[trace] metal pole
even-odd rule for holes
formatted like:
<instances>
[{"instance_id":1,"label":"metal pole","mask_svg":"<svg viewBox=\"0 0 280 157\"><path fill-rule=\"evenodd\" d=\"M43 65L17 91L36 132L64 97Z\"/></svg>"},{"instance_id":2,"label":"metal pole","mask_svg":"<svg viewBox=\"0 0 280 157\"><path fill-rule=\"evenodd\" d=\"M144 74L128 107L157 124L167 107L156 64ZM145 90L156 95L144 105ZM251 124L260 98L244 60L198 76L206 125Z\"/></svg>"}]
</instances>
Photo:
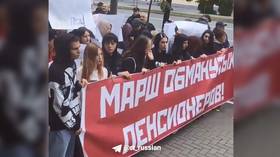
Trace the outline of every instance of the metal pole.
<instances>
[{"instance_id":1,"label":"metal pole","mask_svg":"<svg viewBox=\"0 0 280 157\"><path fill-rule=\"evenodd\" d=\"M150 15L150 14L152 3L153 0L150 0L149 8L148 13L147 23L149 23Z\"/></svg>"}]
</instances>

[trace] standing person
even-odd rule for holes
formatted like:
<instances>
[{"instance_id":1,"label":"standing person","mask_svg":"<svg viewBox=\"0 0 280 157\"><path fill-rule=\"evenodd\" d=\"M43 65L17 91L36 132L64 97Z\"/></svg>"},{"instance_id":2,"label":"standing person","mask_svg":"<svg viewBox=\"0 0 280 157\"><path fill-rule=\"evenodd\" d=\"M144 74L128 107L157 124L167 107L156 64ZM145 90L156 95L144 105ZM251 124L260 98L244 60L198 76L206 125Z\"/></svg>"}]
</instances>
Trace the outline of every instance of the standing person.
<instances>
[{"instance_id":1,"label":"standing person","mask_svg":"<svg viewBox=\"0 0 280 157\"><path fill-rule=\"evenodd\" d=\"M78 58L80 54L79 51L80 43L78 38L72 34L63 34L57 37L54 42L54 47L56 52L56 56L52 64L49 69L49 81L48 85L49 91L49 124L50 128L49 139L49 155L53 157L72 157L73 155L75 140L75 134L79 134L80 130L80 110L81 112L79 93L82 87L80 83L76 77L77 68L74 60Z\"/></svg>"},{"instance_id":2,"label":"standing person","mask_svg":"<svg viewBox=\"0 0 280 157\"><path fill-rule=\"evenodd\" d=\"M85 50L86 44L92 43L91 42L91 31L89 30L85 27L81 27L77 29L74 29L74 30L69 33L71 33L79 38L80 44L80 56L79 58L75 60L78 66L82 65L84 53L84 48Z\"/></svg>"},{"instance_id":3,"label":"standing person","mask_svg":"<svg viewBox=\"0 0 280 157\"><path fill-rule=\"evenodd\" d=\"M154 58L155 67L159 67L167 64L171 64L171 56L167 53L168 45L168 38L166 34L162 33L158 33L155 37L154 42L154 48L152 49Z\"/></svg>"},{"instance_id":4,"label":"standing person","mask_svg":"<svg viewBox=\"0 0 280 157\"><path fill-rule=\"evenodd\" d=\"M80 80L85 79L87 83L88 82L94 82L106 79L108 78L108 72L106 68L104 66L104 60L102 50L95 45L93 44L88 44L85 49L83 66L82 66L78 69L77 78Z\"/></svg>"},{"instance_id":5,"label":"standing person","mask_svg":"<svg viewBox=\"0 0 280 157\"><path fill-rule=\"evenodd\" d=\"M130 23L136 18L140 18L140 9L138 7L134 7L136 8L133 8L133 14L127 19L126 23L132 24Z\"/></svg>"},{"instance_id":6,"label":"standing person","mask_svg":"<svg viewBox=\"0 0 280 157\"><path fill-rule=\"evenodd\" d=\"M215 53L214 48L214 33L210 30L206 30L202 35L201 37L202 45L201 53L206 55L210 55Z\"/></svg>"},{"instance_id":7,"label":"standing person","mask_svg":"<svg viewBox=\"0 0 280 157\"><path fill-rule=\"evenodd\" d=\"M222 30L218 29L215 34L214 47L214 51L216 52L224 48L228 48L229 46L226 41L226 33Z\"/></svg>"},{"instance_id":8,"label":"standing person","mask_svg":"<svg viewBox=\"0 0 280 157\"><path fill-rule=\"evenodd\" d=\"M216 24L215 28L213 29L214 35L216 34L218 30L220 30L225 31L225 27L228 25L220 21L219 20ZM226 47L230 47L230 44L229 43L227 33L226 35L226 40L225 45Z\"/></svg>"},{"instance_id":9,"label":"standing person","mask_svg":"<svg viewBox=\"0 0 280 157\"><path fill-rule=\"evenodd\" d=\"M81 45L82 44L89 44L91 41L91 31L89 30L85 27L81 27L77 29L75 29L70 33L72 33L78 37L79 37Z\"/></svg>"},{"instance_id":10,"label":"standing person","mask_svg":"<svg viewBox=\"0 0 280 157\"><path fill-rule=\"evenodd\" d=\"M145 36L142 35L138 37L131 47L126 53L125 51L124 57L122 63L121 70L124 71L129 71L127 72L132 73L145 72L149 70L147 69L152 69L153 67L153 61L154 59L152 51L152 40Z\"/></svg>"},{"instance_id":11,"label":"standing person","mask_svg":"<svg viewBox=\"0 0 280 157\"><path fill-rule=\"evenodd\" d=\"M181 61L188 60L193 58L188 50L189 48L189 41L188 37L184 34L180 34L175 37L174 44L172 48L172 62L175 63L181 63Z\"/></svg>"},{"instance_id":12,"label":"standing person","mask_svg":"<svg viewBox=\"0 0 280 157\"><path fill-rule=\"evenodd\" d=\"M120 70L121 62L122 57L121 56L117 50L118 41L118 37L115 34L111 33L107 33L103 38L102 45L102 49L104 56L104 64L108 71L114 75L117 75Z\"/></svg>"},{"instance_id":13,"label":"standing person","mask_svg":"<svg viewBox=\"0 0 280 157\"><path fill-rule=\"evenodd\" d=\"M148 31L152 32L150 31L155 31L156 30L155 26L151 23L147 21L147 14L142 12L141 14L140 12L140 21L141 19L144 24L144 26Z\"/></svg>"}]
</instances>

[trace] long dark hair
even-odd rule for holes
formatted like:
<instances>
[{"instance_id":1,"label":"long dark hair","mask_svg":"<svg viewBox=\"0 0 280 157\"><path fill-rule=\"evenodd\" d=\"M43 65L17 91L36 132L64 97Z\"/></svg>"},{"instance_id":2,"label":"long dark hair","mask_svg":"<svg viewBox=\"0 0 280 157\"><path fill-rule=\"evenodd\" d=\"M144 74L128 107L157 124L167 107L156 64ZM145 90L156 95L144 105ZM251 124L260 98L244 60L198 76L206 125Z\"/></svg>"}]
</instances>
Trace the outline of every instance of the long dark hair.
<instances>
[{"instance_id":1,"label":"long dark hair","mask_svg":"<svg viewBox=\"0 0 280 157\"><path fill-rule=\"evenodd\" d=\"M70 48L72 42L76 42L79 41L79 38L74 35L70 33L64 33L60 35L54 40L54 47L56 54L55 59L54 57L54 62L59 64L62 65L66 66L72 63L73 61L73 59L71 59L70 50L71 46Z\"/></svg>"},{"instance_id":2,"label":"long dark hair","mask_svg":"<svg viewBox=\"0 0 280 157\"><path fill-rule=\"evenodd\" d=\"M208 30L204 31L204 32L201 37L202 45L203 49L212 50L213 50L214 40L214 35L213 31L209 30ZM204 36L207 32L210 36L209 37L209 42L207 45L204 41Z\"/></svg>"},{"instance_id":3,"label":"long dark hair","mask_svg":"<svg viewBox=\"0 0 280 157\"><path fill-rule=\"evenodd\" d=\"M118 41L118 37L113 33L106 33L108 34L104 35L102 42L102 50L104 54L104 55L108 55L108 53L105 48L105 44L111 42L116 42L117 44L115 51L114 50L113 54L117 53Z\"/></svg>"},{"instance_id":4,"label":"long dark hair","mask_svg":"<svg viewBox=\"0 0 280 157\"><path fill-rule=\"evenodd\" d=\"M81 37L86 33L84 32L88 32L90 35L90 37L94 39L95 37L92 32L93 31L91 31L85 27L81 27L77 29L74 29L74 30L69 33L71 33L80 38L80 42L81 41Z\"/></svg>"},{"instance_id":5,"label":"long dark hair","mask_svg":"<svg viewBox=\"0 0 280 157\"><path fill-rule=\"evenodd\" d=\"M162 33L158 33L155 37L154 40L153 44L154 42L154 49L155 51L154 52L158 53L159 49L160 42L163 38L167 38L168 41L168 38L166 34L161 32Z\"/></svg>"},{"instance_id":6,"label":"long dark hair","mask_svg":"<svg viewBox=\"0 0 280 157\"><path fill-rule=\"evenodd\" d=\"M183 53L187 50L183 50L183 46L182 48L184 41L188 41L189 40L187 35L183 34L179 34L175 37L174 41L174 45L172 47L172 55L175 56L179 56L183 54L181 53Z\"/></svg>"},{"instance_id":7,"label":"long dark hair","mask_svg":"<svg viewBox=\"0 0 280 157\"><path fill-rule=\"evenodd\" d=\"M130 48L124 53L123 57L125 58L129 57L133 57L135 60L138 68L140 66L142 67L144 66L145 56L145 52L147 48L147 46L150 40L149 38L143 35L140 35L134 42Z\"/></svg>"},{"instance_id":8,"label":"long dark hair","mask_svg":"<svg viewBox=\"0 0 280 157\"><path fill-rule=\"evenodd\" d=\"M199 57L201 52L200 52L202 48L202 42L200 38L196 36L190 36L188 37L189 45L187 49L190 54L194 57Z\"/></svg>"}]
</instances>

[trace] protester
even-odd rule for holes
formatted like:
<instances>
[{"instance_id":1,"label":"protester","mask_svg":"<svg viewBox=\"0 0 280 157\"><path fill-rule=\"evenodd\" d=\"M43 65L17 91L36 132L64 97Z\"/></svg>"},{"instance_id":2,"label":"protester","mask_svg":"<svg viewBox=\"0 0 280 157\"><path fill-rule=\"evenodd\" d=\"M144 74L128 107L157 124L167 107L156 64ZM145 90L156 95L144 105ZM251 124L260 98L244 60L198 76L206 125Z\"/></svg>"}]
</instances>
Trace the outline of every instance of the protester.
<instances>
[{"instance_id":1,"label":"protester","mask_svg":"<svg viewBox=\"0 0 280 157\"><path fill-rule=\"evenodd\" d=\"M140 9L136 7L134 8L133 9L133 14L127 19L126 23L132 24L130 23L136 18L140 18Z\"/></svg>"},{"instance_id":2,"label":"protester","mask_svg":"<svg viewBox=\"0 0 280 157\"><path fill-rule=\"evenodd\" d=\"M215 35L219 29L220 30L225 31L225 26L226 26L228 25L220 21L219 20L216 24L215 29L214 27L213 31ZM225 43L226 47L230 47L230 46L227 35L226 33L226 42Z\"/></svg>"},{"instance_id":3,"label":"protester","mask_svg":"<svg viewBox=\"0 0 280 157\"><path fill-rule=\"evenodd\" d=\"M126 53L125 51L124 57L122 63L121 70L124 71L129 71L127 72L132 73L145 72L149 70L147 69L152 69L153 67L154 62L153 61L154 59L152 51L152 40L145 36L142 35L138 37L131 47Z\"/></svg>"},{"instance_id":4,"label":"protester","mask_svg":"<svg viewBox=\"0 0 280 157\"><path fill-rule=\"evenodd\" d=\"M86 45L87 44L91 43L92 40L91 37L92 32L85 27L80 27L80 28L72 30L70 33L78 37L80 42L80 56L79 58L75 60L77 64L77 66L83 65L82 64L84 54L84 52Z\"/></svg>"},{"instance_id":5,"label":"protester","mask_svg":"<svg viewBox=\"0 0 280 157\"><path fill-rule=\"evenodd\" d=\"M82 44L87 44L91 42L91 31L89 30L85 27L81 27L77 29L74 29L71 33L77 36L78 37L79 37L81 45Z\"/></svg>"},{"instance_id":6,"label":"protester","mask_svg":"<svg viewBox=\"0 0 280 157\"><path fill-rule=\"evenodd\" d=\"M152 49L154 58L155 67L158 67L166 65L171 63L171 56L167 53L168 45L168 38L166 34L162 33L158 33L155 37L154 42L154 48Z\"/></svg>"},{"instance_id":7,"label":"protester","mask_svg":"<svg viewBox=\"0 0 280 157\"><path fill-rule=\"evenodd\" d=\"M151 31L147 29L146 24L139 18L135 18L132 22L132 29L133 27L131 34L130 33L130 37L132 40L136 40L140 35L143 35L151 39L153 38Z\"/></svg>"},{"instance_id":8,"label":"protester","mask_svg":"<svg viewBox=\"0 0 280 157\"><path fill-rule=\"evenodd\" d=\"M222 30L218 29L217 31L216 29L215 35L214 46L214 50L215 52L220 50L224 48L228 48L229 46L226 41L226 33Z\"/></svg>"},{"instance_id":9,"label":"protester","mask_svg":"<svg viewBox=\"0 0 280 157\"><path fill-rule=\"evenodd\" d=\"M121 56L117 50L118 41L118 37L115 34L111 33L107 33L103 38L102 45L102 49L104 56L104 64L108 71L114 75L117 75L120 70L121 62L122 57Z\"/></svg>"},{"instance_id":10,"label":"protester","mask_svg":"<svg viewBox=\"0 0 280 157\"><path fill-rule=\"evenodd\" d=\"M132 37L131 39L131 34L133 29L131 25L132 24L127 23L122 27L123 41L122 43L118 43L122 45L123 46L119 46L122 50L123 48L123 52L125 52L131 45L133 41Z\"/></svg>"},{"instance_id":11,"label":"protester","mask_svg":"<svg viewBox=\"0 0 280 157\"><path fill-rule=\"evenodd\" d=\"M206 55L210 55L215 53L214 48L214 33L210 30L206 30L202 35L201 37L202 45L201 53Z\"/></svg>"},{"instance_id":12,"label":"protester","mask_svg":"<svg viewBox=\"0 0 280 157\"><path fill-rule=\"evenodd\" d=\"M188 53L189 41L188 37L184 34L180 34L176 36L174 40L174 44L172 48L172 62L175 63L180 63L182 61L191 59L192 57L190 53L189 51Z\"/></svg>"},{"instance_id":13,"label":"protester","mask_svg":"<svg viewBox=\"0 0 280 157\"><path fill-rule=\"evenodd\" d=\"M79 51L80 43L78 38L72 34L63 34L59 36L55 39L54 44L56 55L53 63L49 69L49 123L50 128L49 139L49 156L56 157L69 157L73 156L74 150L75 138L75 134L79 134L80 130L80 103L79 93L82 87L81 83L77 80L76 76L77 68L74 60L78 58L80 54Z\"/></svg>"},{"instance_id":14,"label":"protester","mask_svg":"<svg viewBox=\"0 0 280 157\"><path fill-rule=\"evenodd\" d=\"M77 78L80 80L84 79L88 82L94 82L106 79L108 78L108 72L106 68L104 66L104 60L102 50L95 45L93 44L88 44L85 49L83 66L82 66L78 69Z\"/></svg>"},{"instance_id":15,"label":"protester","mask_svg":"<svg viewBox=\"0 0 280 157\"><path fill-rule=\"evenodd\" d=\"M147 14L143 12L141 13L140 14L140 21L141 19L144 24L146 29L150 31L150 32L156 30L154 25L151 23L147 21Z\"/></svg>"}]
</instances>

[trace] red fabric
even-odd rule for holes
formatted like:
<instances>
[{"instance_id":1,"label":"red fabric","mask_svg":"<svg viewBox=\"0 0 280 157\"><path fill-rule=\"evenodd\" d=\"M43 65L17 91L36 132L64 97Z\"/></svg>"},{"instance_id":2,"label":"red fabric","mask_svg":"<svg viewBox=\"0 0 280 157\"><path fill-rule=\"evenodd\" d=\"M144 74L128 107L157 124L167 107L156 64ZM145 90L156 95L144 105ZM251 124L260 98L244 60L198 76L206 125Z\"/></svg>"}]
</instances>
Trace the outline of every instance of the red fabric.
<instances>
[{"instance_id":1,"label":"red fabric","mask_svg":"<svg viewBox=\"0 0 280 157\"><path fill-rule=\"evenodd\" d=\"M151 145L190 123L197 118L202 115L221 105L228 100L232 99L233 95L233 67L220 74L215 78L203 80L176 91L164 94L164 89L165 75L168 70L175 69L182 67L191 66L203 61L211 61L220 56L225 56L226 59L232 58L233 62L233 49L229 49L223 54L217 54L210 56L205 59L198 59L184 62L179 65L171 65L153 70L145 74L137 74L133 75L131 80L125 80L121 78L117 78L109 79L88 85L84 96L85 100L83 112L84 120L82 120L82 126L86 131L82 140L84 150L88 157L113 157L130 156L136 153L135 151L129 151L124 154L116 152L111 148L121 144L124 145L124 136L123 129L128 126L134 124L135 128L138 121L146 117L145 122L137 128L143 131L143 136L138 132L137 136L141 135L140 140L146 139L149 141L144 145ZM158 96L146 102L144 98L140 98L139 104L135 107L131 108L127 105L124 111L114 115L114 102L111 107L107 105L106 110L106 117L101 119L101 88L106 87L110 94L115 84L120 84L120 98L122 98L122 94L124 91L122 89L124 83L134 81L134 97L136 89L137 81L160 73L160 77ZM159 115L159 111L168 111L169 108L173 110L177 104L178 115L176 113L177 121L177 125L172 124L170 128L156 137L152 135L151 141L148 140L147 135L147 115L152 119L154 114ZM179 103L189 100L190 103L193 98L197 98L198 95L204 94L221 85L224 87L222 93L222 99L210 105L205 105L202 100L202 105L198 108L201 112L195 116L186 110L179 110ZM159 127L166 128L167 124L167 116L163 115L160 120L160 126L156 128L159 133ZM184 116L184 112L192 118L186 119L183 123L179 124L178 116L182 118ZM132 137L128 133L129 145L131 145ZM123 147L121 151L123 152Z\"/></svg>"}]
</instances>

